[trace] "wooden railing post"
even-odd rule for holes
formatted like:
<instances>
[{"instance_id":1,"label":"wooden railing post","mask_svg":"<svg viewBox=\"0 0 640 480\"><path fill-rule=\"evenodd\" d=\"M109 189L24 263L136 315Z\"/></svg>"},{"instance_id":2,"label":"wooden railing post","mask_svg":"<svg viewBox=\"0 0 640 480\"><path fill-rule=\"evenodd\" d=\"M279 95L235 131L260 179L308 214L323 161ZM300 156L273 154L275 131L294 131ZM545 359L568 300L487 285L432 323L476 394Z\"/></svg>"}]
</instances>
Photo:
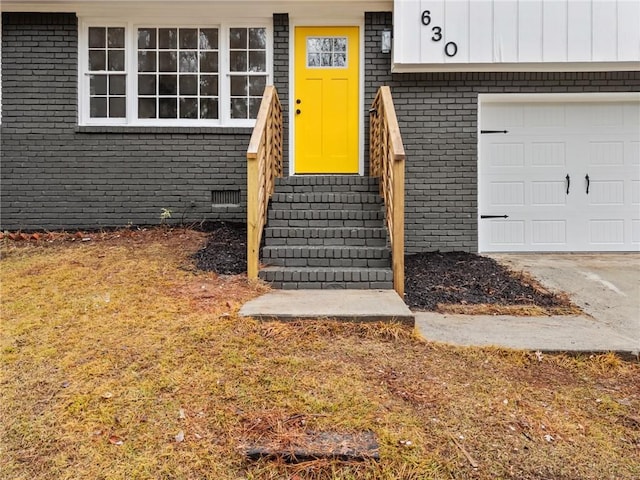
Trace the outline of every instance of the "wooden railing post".
<instances>
[{"instance_id":1,"label":"wooden railing post","mask_svg":"<svg viewBox=\"0 0 640 480\"><path fill-rule=\"evenodd\" d=\"M404 298L404 212L405 152L389 87L384 85L378 91L371 108L370 131L370 168L371 176L380 177L380 193L384 199L386 211L386 219L392 250L392 266L395 291Z\"/></svg>"},{"instance_id":2,"label":"wooden railing post","mask_svg":"<svg viewBox=\"0 0 640 480\"><path fill-rule=\"evenodd\" d=\"M267 207L274 188L274 177L282 175L282 111L276 90L273 86L266 86L247 152L247 275L250 280L258 279L259 263L259 251L263 228L266 222Z\"/></svg>"}]
</instances>

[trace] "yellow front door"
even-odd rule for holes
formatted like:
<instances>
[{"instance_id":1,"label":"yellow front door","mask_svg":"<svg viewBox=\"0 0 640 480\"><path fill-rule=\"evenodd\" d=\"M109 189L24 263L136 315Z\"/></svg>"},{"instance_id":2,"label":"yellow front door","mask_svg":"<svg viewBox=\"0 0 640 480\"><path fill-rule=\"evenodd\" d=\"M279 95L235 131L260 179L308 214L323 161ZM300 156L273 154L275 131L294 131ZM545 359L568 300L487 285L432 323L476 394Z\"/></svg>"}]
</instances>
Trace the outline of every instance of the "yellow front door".
<instances>
[{"instance_id":1,"label":"yellow front door","mask_svg":"<svg viewBox=\"0 0 640 480\"><path fill-rule=\"evenodd\" d=\"M358 173L359 169L359 27L295 27L295 63L294 98L291 104L294 114L294 169L297 174Z\"/></svg>"}]
</instances>

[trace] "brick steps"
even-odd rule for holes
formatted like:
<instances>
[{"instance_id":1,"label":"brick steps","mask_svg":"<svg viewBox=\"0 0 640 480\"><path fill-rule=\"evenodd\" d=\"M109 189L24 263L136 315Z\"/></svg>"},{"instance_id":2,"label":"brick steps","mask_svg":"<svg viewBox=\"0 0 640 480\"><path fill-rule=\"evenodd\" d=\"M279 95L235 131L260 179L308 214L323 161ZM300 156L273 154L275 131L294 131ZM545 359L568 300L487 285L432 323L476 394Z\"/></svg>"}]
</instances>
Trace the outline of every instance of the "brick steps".
<instances>
[{"instance_id":1,"label":"brick steps","mask_svg":"<svg viewBox=\"0 0 640 480\"><path fill-rule=\"evenodd\" d=\"M384 207L378 193L378 183L375 178L352 176L302 176L277 179L268 214L268 221L263 238L261 278L271 283L274 288L289 289L392 289L393 285L390 256L384 219Z\"/></svg>"},{"instance_id":2,"label":"brick steps","mask_svg":"<svg viewBox=\"0 0 640 480\"><path fill-rule=\"evenodd\" d=\"M283 267L276 266L263 268L260 272L261 277L275 288L288 289L393 289L393 284L392 272L390 268L359 268L299 267Z\"/></svg>"},{"instance_id":3,"label":"brick steps","mask_svg":"<svg viewBox=\"0 0 640 480\"><path fill-rule=\"evenodd\" d=\"M269 245L277 246L278 245L299 246L303 245L350 246L387 246L387 232L385 228L362 227L344 228L335 227L331 228L309 228L305 229L293 228L280 228L275 227L269 228L265 231L265 238L269 238Z\"/></svg>"}]
</instances>

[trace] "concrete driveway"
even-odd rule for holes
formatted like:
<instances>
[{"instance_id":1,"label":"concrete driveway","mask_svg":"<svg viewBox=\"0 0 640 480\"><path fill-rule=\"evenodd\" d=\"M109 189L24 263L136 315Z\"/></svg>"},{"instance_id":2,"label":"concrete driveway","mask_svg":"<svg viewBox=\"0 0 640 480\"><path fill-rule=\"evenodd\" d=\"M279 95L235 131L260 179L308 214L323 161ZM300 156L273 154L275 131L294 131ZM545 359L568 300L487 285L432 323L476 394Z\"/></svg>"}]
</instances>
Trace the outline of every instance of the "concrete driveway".
<instances>
[{"instance_id":1,"label":"concrete driveway","mask_svg":"<svg viewBox=\"0 0 640 480\"><path fill-rule=\"evenodd\" d=\"M566 292L574 302L578 305L596 322L607 327L621 335L632 337L640 346L640 254L632 253L620 254L610 253L588 254L572 254L496 254L491 257L515 270L529 272L545 286L553 290Z\"/></svg>"},{"instance_id":2,"label":"concrete driveway","mask_svg":"<svg viewBox=\"0 0 640 480\"><path fill-rule=\"evenodd\" d=\"M581 307L587 315L577 316L530 317L450 315L431 312L416 312L416 327L425 338L460 345L490 345L529 350L586 352L599 351L614 351L637 358L640 347L640 253L556 254L537 253L533 254L491 254L490 256L513 270L527 272L539 280L547 289L566 292L573 302Z\"/></svg>"}]
</instances>

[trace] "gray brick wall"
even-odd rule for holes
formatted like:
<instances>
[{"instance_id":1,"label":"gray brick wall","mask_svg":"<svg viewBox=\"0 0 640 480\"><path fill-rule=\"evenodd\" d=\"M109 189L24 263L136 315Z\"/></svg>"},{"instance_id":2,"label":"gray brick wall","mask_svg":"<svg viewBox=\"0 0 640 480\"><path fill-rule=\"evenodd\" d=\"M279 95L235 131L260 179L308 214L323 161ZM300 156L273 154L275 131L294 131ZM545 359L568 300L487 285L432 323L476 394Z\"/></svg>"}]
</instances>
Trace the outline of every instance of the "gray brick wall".
<instances>
[{"instance_id":1,"label":"gray brick wall","mask_svg":"<svg viewBox=\"0 0 640 480\"><path fill-rule=\"evenodd\" d=\"M277 89L278 95L282 105L284 129L283 133L284 175L288 175L289 169L288 153L289 149L289 128L288 124L289 106L289 21L288 14L274 14L274 75L274 85Z\"/></svg>"},{"instance_id":2,"label":"gray brick wall","mask_svg":"<svg viewBox=\"0 0 640 480\"><path fill-rule=\"evenodd\" d=\"M251 129L195 128L127 128L77 127L77 20L74 14L2 13L2 99L1 156L1 229L65 229L158 223L162 207L173 210L173 221L193 222L218 219L244 221L246 198L246 151ZM241 207L212 207L211 190L241 190Z\"/></svg>"},{"instance_id":3,"label":"gray brick wall","mask_svg":"<svg viewBox=\"0 0 640 480\"><path fill-rule=\"evenodd\" d=\"M438 73L390 74L391 55L380 53L379 43L380 33L383 29L392 27L392 14L387 12L366 13L365 24L365 108L369 106L379 86L390 85L407 154L406 169L406 252L429 251L477 251L477 100L480 93L532 93L640 91L640 72L544 73ZM368 127L365 138L368 143Z\"/></svg>"}]
</instances>

